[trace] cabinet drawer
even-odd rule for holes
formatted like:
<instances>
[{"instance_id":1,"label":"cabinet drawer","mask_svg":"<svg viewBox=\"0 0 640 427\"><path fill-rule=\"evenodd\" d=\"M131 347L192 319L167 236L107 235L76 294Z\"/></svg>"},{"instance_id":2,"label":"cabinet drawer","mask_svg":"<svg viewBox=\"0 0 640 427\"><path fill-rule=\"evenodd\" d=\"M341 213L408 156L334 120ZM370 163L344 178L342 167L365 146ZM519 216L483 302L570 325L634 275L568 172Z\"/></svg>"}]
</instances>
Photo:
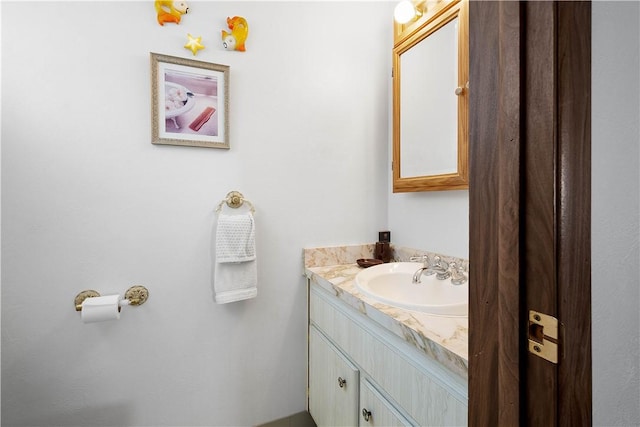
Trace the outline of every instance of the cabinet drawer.
<instances>
[{"instance_id":1,"label":"cabinet drawer","mask_svg":"<svg viewBox=\"0 0 640 427\"><path fill-rule=\"evenodd\" d=\"M467 385L465 381L401 339L317 286L312 285L310 295L310 322L321 330L364 372L386 392L393 404L400 408L420 426L430 426L467 425Z\"/></svg>"},{"instance_id":2,"label":"cabinet drawer","mask_svg":"<svg viewBox=\"0 0 640 427\"><path fill-rule=\"evenodd\" d=\"M378 426L391 427L401 427L412 426L412 424L397 411L375 388L367 379L362 379L360 386L360 426L374 427Z\"/></svg>"}]
</instances>

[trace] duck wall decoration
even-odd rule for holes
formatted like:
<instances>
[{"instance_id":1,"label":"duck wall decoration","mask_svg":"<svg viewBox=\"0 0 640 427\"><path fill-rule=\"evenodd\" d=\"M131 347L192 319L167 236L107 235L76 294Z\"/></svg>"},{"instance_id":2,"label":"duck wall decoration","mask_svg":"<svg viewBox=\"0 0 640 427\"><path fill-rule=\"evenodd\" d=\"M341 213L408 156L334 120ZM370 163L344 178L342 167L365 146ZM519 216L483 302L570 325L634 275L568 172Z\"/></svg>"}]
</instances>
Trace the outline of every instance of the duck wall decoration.
<instances>
[{"instance_id":1,"label":"duck wall decoration","mask_svg":"<svg viewBox=\"0 0 640 427\"><path fill-rule=\"evenodd\" d=\"M162 26L167 22L179 24L181 20L181 15L188 13L189 8L186 1L160 0L155 0L155 7L157 14L158 23Z\"/></svg>"},{"instance_id":2,"label":"duck wall decoration","mask_svg":"<svg viewBox=\"0 0 640 427\"><path fill-rule=\"evenodd\" d=\"M234 16L233 18L227 17L227 24L231 32L228 32L222 29L222 40L224 49L230 51L235 50L244 52L246 51L245 42L248 36L248 30L249 32L248 24L245 18L238 16Z\"/></svg>"}]
</instances>

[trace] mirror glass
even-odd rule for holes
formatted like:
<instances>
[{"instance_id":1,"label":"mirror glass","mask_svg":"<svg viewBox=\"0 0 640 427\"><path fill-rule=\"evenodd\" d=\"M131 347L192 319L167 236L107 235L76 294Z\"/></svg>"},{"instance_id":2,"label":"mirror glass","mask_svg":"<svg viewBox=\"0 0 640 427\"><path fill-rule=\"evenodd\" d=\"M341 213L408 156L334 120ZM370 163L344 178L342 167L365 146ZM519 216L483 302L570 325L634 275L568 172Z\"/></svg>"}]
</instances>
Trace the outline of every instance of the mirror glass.
<instances>
[{"instance_id":1,"label":"mirror glass","mask_svg":"<svg viewBox=\"0 0 640 427\"><path fill-rule=\"evenodd\" d=\"M394 192L445 190L468 188L467 163L467 119L468 41L461 1L441 2L436 10L427 12L413 27L397 37L394 52L394 108L393 148Z\"/></svg>"}]
</instances>

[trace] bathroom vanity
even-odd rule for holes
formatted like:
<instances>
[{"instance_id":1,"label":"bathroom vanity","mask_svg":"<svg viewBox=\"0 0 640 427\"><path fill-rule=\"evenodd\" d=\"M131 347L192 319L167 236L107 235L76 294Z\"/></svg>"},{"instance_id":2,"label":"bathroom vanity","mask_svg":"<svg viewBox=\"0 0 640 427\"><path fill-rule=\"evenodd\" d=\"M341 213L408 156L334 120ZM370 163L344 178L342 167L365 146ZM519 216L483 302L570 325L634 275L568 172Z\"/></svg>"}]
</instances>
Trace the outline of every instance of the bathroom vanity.
<instances>
[{"instance_id":1,"label":"bathroom vanity","mask_svg":"<svg viewBox=\"0 0 640 427\"><path fill-rule=\"evenodd\" d=\"M437 316L398 308L377 302L360 293L355 284L355 277L362 269L355 263L355 259L371 257L372 245L306 249L304 253L304 273L307 279L309 301L308 396L308 409L318 426L412 426L467 425L467 380L468 318Z\"/></svg>"}]
</instances>

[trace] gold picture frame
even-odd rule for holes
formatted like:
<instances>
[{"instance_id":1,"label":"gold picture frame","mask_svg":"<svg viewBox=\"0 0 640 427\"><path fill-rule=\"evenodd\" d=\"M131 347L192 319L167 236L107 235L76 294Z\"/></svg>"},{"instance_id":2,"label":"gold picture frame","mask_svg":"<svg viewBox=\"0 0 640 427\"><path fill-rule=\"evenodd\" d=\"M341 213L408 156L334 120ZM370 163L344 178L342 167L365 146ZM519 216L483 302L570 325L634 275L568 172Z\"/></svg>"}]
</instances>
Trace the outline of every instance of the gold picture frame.
<instances>
[{"instance_id":1,"label":"gold picture frame","mask_svg":"<svg viewBox=\"0 0 640 427\"><path fill-rule=\"evenodd\" d=\"M229 149L229 66L153 53L151 53L151 70L152 144L187 146Z\"/></svg>"}]
</instances>

